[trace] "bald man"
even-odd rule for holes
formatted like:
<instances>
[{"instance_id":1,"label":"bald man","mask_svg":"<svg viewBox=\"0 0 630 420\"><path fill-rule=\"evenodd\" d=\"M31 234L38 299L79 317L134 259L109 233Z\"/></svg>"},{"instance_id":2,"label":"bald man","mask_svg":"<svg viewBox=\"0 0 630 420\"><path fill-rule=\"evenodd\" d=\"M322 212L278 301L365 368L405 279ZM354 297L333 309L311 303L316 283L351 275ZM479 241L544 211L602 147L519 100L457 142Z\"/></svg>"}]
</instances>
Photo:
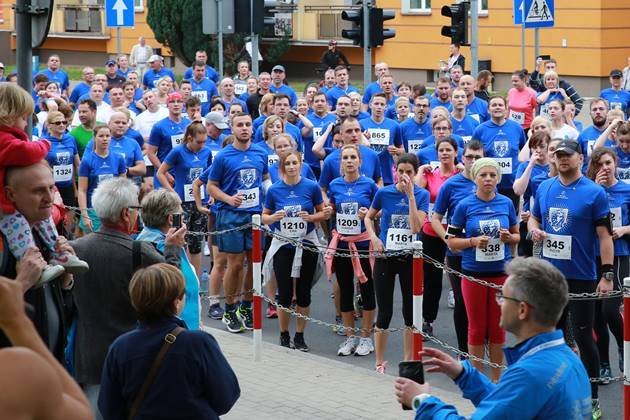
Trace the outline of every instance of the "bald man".
<instances>
[{"instance_id":1,"label":"bald man","mask_svg":"<svg viewBox=\"0 0 630 420\"><path fill-rule=\"evenodd\" d=\"M475 79L469 75L465 75L460 78L459 86L466 94L467 101L466 114L475 119L478 123L482 123L490 119L488 112L488 103L482 99L475 96Z\"/></svg>"}]
</instances>

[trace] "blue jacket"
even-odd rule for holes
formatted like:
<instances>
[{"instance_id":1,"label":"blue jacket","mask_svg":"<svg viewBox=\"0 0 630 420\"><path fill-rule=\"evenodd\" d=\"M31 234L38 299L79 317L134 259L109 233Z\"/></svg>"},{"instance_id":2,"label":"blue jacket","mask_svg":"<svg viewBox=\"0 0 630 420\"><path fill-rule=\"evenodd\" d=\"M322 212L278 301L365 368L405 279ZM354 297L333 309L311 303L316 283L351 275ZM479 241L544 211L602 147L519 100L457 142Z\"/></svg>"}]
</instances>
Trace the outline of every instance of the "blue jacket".
<instances>
[{"instance_id":1,"label":"blue jacket","mask_svg":"<svg viewBox=\"0 0 630 420\"><path fill-rule=\"evenodd\" d=\"M240 396L240 388L236 377L228 362L223 355L214 337L203 331L193 331L185 330L178 335L177 339L166 355L154 380L139 409L136 420L149 419L154 420L165 419L216 419L230 410ZM127 419L129 410L156 356L164 341L164 336L178 325L187 328L182 320L172 317L150 324L139 323L138 328L122 335L115 340L110 348L103 370L98 406L105 420Z\"/></svg>"},{"instance_id":2,"label":"blue jacket","mask_svg":"<svg viewBox=\"0 0 630 420\"><path fill-rule=\"evenodd\" d=\"M565 343L560 330L537 335L512 348L503 348L509 366L502 376L498 384L493 383L467 361L463 363L464 370L455 382L463 392L463 397L468 399L477 407L471 419L591 419L591 389L588 376L580 360ZM417 410L415 419L464 419L457 412L456 408L443 402L435 397L428 397Z\"/></svg>"}]
</instances>

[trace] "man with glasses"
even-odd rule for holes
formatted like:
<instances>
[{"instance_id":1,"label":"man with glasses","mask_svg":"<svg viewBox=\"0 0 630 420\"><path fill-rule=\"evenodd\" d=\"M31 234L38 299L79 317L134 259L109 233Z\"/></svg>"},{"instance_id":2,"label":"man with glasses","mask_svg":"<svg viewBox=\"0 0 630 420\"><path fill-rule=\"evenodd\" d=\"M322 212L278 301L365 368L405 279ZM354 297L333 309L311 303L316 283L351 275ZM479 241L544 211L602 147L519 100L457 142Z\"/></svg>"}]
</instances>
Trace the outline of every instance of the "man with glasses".
<instances>
[{"instance_id":1,"label":"man with glasses","mask_svg":"<svg viewBox=\"0 0 630 420\"><path fill-rule=\"evenodd\" d=\"M509 418L518 413L518 418L591 418L591 404L588 375L577 357L566 344L560 330L556 330L555 326L568 300L568 290L562 273L545 260L516 258L506 266L508 277L497 296L501 311L500 326L515 336L517 345L503 349L509 366L497 384L492 383L484 374L472 367L470 361L459 362L441 350L428 348L421 352L425 366L430 366L430 371L443 373L450 377L459 386L463 393L475 406L474 418ZM457 410L452 406L431 395L429 383L419 384L405 378L396 378L395 392L399 402L412 407L416 412L417 419L457 416Z\"/></svg>"},{"instance_id":2,"label":"man with glasses","mask_svg":"<svg viewBox=\"0 0 630 420\"><path fill-rule=\"evenodd\" d=\"M423 96L417 96L413 102L413 108L414 118L409 118L400 124L400 129L403 146L407 152L415 154L421 150L424 146L424 139L432 135L431 122L429 118L428 119L430 106L429 99Z\"/></svg>"}]
</instances>

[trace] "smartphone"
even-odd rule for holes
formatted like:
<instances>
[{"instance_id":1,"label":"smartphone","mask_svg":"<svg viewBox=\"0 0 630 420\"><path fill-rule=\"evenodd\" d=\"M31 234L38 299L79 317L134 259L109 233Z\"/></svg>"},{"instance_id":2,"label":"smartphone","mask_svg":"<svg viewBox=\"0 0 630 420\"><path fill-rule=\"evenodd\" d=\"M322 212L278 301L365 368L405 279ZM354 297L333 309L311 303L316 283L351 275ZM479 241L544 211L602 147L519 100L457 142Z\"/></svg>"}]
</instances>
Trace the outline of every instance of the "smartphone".
<instances>
[{"instance_id":1,"label":"smartphone","mask_svg":"<svg viewBox=\"0 0 630 420\"><path fill-rule=\"evenodd\" d=\"M551 55L541 55L538 57L544 61L550 60L551 59Z\"/></svg>"},{"instance_id":2,"label":"smartphone","mask_svg":"<svg viewBox=\"0 0 630 420\"><path fill-rule=\"evenodd\" d=\"M424 384L424 374L422 361L403 361L399 362L399 376L410 379L420 384ZM403 404L402 407L403 410L411 410L412 408Z\"/></svg>"},{"instance_id":3,"label":"smartphone","mask_svg":"<svg viewBox=\"0 0 630 420\"><path fill-rule=\"evenodd\" d=\"M177 229L179 229L182 225L182 214L180 213L176 214L174 214L172 215L173 221L173 227Z\"/></svg>"}]
</instances>

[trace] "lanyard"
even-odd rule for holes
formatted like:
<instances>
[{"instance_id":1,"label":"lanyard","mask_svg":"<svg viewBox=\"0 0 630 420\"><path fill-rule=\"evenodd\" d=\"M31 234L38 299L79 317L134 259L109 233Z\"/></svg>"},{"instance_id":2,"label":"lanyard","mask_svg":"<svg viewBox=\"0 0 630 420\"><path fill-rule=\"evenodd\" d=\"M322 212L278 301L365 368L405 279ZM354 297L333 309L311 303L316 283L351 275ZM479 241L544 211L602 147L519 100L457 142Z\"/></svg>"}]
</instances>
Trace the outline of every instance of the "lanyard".
<instances>
[{"instance_id":1,"label":"lanyard","mask_svg":"<svg viewBox=\"0 0 630 420\"><path fill-rule=\"evenodd\" d=\"M520 360L523 360L535 354L540 351L550 348L559 346L564 344L565 342L564 338L558 338L560 339L553 340L536 346L528 351L522 356Z\"/></svg>"}]
</instances>

